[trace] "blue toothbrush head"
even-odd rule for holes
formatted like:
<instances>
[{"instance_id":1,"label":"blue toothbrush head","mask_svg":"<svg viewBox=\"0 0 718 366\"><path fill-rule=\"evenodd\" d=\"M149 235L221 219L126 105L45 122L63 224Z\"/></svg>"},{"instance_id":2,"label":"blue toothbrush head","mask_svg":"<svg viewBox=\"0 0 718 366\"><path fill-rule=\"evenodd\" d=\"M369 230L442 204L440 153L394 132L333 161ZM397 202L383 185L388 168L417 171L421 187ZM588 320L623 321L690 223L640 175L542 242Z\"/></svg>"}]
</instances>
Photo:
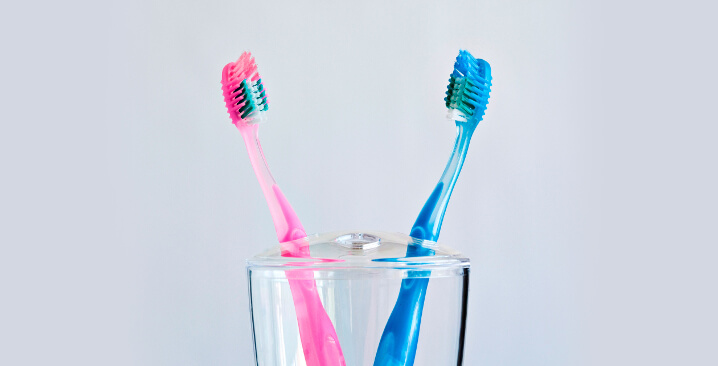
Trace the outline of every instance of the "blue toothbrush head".
<instances>
[{"instance_id":1,"label":"blue toothbrush head","mask_svg":"<svg viewBox=\"0 0 718 366\"><path fill-rule=\"evenodd\" d=\"M455 61L454 68L449 80L445 101L453 119L460 122L470 122L477 123L481 121L485 112L488 102L491 83L491 71L489 63L481 59L476 59L467 50L461 50Z\"/></svg>"}]
</instances>

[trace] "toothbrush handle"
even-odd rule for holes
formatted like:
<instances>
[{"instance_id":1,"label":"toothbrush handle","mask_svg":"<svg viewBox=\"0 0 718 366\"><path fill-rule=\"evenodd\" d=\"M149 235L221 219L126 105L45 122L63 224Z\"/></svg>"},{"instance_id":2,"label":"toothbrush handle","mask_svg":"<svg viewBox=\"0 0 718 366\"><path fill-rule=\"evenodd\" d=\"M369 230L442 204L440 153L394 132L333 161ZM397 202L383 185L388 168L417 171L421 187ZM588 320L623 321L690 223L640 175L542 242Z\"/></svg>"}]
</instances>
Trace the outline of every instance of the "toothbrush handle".
<instances>
[{"instance_id":1,"label":"toothbrush handle","mask_svg":"<svg viewBox=\"0 0 718 366\"><path fill-rule=\"evenodd\" d=\"M419 335L424 302L429 280L430 271L417 271L411 275L419 278L409 278L402 280L399 296L383 332L376 355L374 366L413 366L415 358ZM415 238L433 241L438 239L443 219L450 197L464 161L475 125L467 125L463 123L457 123L457 136L455 146L449 161L440 180L422 209L410 233ZM427 256L434 255L434 251L420 246L410 245L407 249L406 257Z\"/></svg>"},{"instance_id":2,"label":"toothbrush handle","mask_svg":"<svg viewBox=\"0 0 718 366\"><path fill-rule=\"evenodd\" d=\"M373 366L408 366L413 365L416 352L425 296L429 280L425 278L410 278L402 280L399 296L383 332Z\"/></svg>"},{"instance_id":3,"label":"toothbrush handle","mask_svg":"<svg viewBox=\"0 0 718 366\"><path fill-rule=\"evenodd\" d=\"M438 183L420 212L410 232L410 236L420 239L434 241L438 240L443 220L452 192L461 170L467 153L470 141L476 126L472 124L457 122L457 135L454 148L450 158ZM412 256L409 249L406 256Z\"/></svg>"},{"instance_id":4,"label":"toothbrush handle","mask_svg":"<svg viewBox=\"0 0 718 366\"><path fill-rule=\"evenodd\" d=\"M312 269L299 269L286 272L291 292L297 318L300 337L307 366L346 366L345 360L335 329L321 301ZM300 241L291 241L280 244L283 257L310 258L309 246Z\"/></svg>"},{"instance_id":5,"label":"toothbrush handle","mask_svg":"<svg viewBox=\"0 0 718 366\"><path fill-rule=\"evenodd\" d=\"M253 169L262 189L270 210L279 242L281 243L306 237L303 227L296 214L276 183L268 167L260 144L258 138L258 125L254 124L236 124L243 137Z\"/></svg>"},{"instance_id":6,"label":"toothbrush handle","mask_svg":"<svg viewBox=\"0 0 718 366\"><path fill-rule=\"evenodd\" d=\"M346 365L336 332L332 323L321 302L312 270L308 269L286 271L297 317L299 331L307 366L342 366Z\"/></svg>"},{"instance_id":7,"label":"toothbrush handle","mask_svg":"<svg viewBox=\"0 0 718 366\"><path fill-rule=\"evenodd\" d=\"M308 269L286 271L296 313L301 342L307 366L342 366L346 365L336 332L332 323L321 302L312 270ZM276 183L268 167L258 139L258 126L251 124L238 124L237 126L243 136L252 165L269 207L273 220L282 251L282 256L287 257L305 258L310 257L309 247L293 241L307 236L296 214Z\"/></svg>"}]
</instances>

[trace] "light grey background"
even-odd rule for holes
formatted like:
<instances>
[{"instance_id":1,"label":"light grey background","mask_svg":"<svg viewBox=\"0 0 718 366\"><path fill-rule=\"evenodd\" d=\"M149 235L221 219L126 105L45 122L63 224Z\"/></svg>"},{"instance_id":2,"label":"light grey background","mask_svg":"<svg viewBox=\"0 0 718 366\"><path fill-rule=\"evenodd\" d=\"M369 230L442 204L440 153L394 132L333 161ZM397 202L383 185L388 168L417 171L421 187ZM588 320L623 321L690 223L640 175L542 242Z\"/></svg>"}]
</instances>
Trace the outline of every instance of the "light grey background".
<instances>
[{"instance_id":1,"label":"light grey background","mask_svg":"<svg viewBox=\"0 0 718 366\"><path fill-rule=\"evenodd\" d=\"M0 365L250 365L252 356L244 260L274 243L273 227L239 134L229 121L220 93L220 69L246 49L254 52L271 100L270 122L261 127L261 137L272 172L310 232L355 228L407 232L439 176L452 147L455 128L444 119L443 94L456 52L462 47L491 62L494 84L486 117L478 129L444 222L441 241L473 259L465 365L707 365L716 363L716 203L715 10L698 2L551 1L341 2L133 1L118 3L75 2L10 5L2 12L3 70L2 196L2 252L0 256Z\"/></svg>"}]
</instances>

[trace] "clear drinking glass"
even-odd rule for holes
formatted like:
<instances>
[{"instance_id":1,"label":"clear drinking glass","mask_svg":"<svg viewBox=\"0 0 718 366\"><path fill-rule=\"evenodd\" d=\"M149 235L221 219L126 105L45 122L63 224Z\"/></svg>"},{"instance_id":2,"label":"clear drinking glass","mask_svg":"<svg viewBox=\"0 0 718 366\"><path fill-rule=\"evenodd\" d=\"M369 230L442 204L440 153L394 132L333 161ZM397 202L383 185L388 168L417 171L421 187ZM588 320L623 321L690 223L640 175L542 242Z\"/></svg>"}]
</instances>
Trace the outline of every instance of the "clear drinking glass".
<instances>
[{"instance_id":1,"label":"clear drinking glass","mask_svg":"<svg viewBox=\"0 0 718 366\"><path fill-rule=\"evenodd\" d=\"M248 273L250 293L250 302L256 362L258 366L306 366L292 294L287 276L290 271L307 271L311 273L305 281L315 282L320 300L335 329L347 366L372 366L382 333L398 296L403 278L430 278L426 296L414 366L459 366L462 360L467 304L469 272L469 260L456 251L437 243L415 239L403 234L371 231L352 231L309 235L302 244L309 246L311 258L283 257L279 246L248 260ZM404 258L409 245L418 245L434 250L435 256Z\"/></svg>"}]
</instances>

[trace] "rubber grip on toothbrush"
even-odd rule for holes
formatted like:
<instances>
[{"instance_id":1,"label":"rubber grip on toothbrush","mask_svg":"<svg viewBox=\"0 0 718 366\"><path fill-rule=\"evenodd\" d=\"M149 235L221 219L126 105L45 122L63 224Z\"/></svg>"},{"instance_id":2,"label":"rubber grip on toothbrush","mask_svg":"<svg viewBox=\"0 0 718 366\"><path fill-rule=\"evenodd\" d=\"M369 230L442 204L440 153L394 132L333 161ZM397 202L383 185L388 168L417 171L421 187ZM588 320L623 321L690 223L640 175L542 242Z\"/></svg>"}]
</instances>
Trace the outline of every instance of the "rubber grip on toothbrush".
<instances>
[{"instance_id":1,"label":"rubber grip on toothbrush","mask_svg":"<svg viewBox=\"0 0 718 366\"><path fill-rule=\"evenodd\" d=\"M430 271L416 271L408 275L418 277L403 279L397 301L388 320L382 335L373 366L409 366L414 364L420 329L425 297L429 281ZM429 220L432 209L436 206L443 187L443 182L439 182L418 217L417 222L425 222ZM417 245L410 245L407 249L406 257L430 256L434 255L434 251ZM414 226L410 235L416 238L424 238L427 234L423 226Z\"/></svg>"},{"instance_id":2,"label":"rubber grip on toothbrush","mask_svg":"<svg viewBox=\"0 0 718 366\"><path fill-rule=\"evenodd\" d=\"M314 277L313 270L309 269L288 270L286 274L289 284L295 309L303 352L307 366L346 366L345 361L335 329L321 301ZM309 247L293 241L281 243L282 257L306 258L310 257ZM306 234L292 239L295 240L304 238Z\"/></svg>"},{"instance_id":3,"label":"rubber grip on toothbrush","mask_svg":"<svg viewBox=\"0 0 718 366\"><path fill-rule=\"evenodd\" d=\"M312 270L287 270L287 276L294 303L306 364L312 366L346 366L334 327L321 302Z\"/></svg>"},{"instance_id":4,"label":"rubber grip on toothbrush","mask_svg":"<svg viewBox=\"0 0 718 366\"><path fill-rule=\"evenodd\" d=\"M346 366L345 361L334 326L321 301L314 277L313 270L309 269L288 270L286 273L295 309L303 352L307 366ZM294 240L303 239L306 235L293 210L277 185L274 184L272 191L276 194L279 206L287 219L290 228L295 228L286 232L289 241L281 242L282 256L297 258L311 258L308 245L300 245Z\"/></svg>"}]
</instances>

